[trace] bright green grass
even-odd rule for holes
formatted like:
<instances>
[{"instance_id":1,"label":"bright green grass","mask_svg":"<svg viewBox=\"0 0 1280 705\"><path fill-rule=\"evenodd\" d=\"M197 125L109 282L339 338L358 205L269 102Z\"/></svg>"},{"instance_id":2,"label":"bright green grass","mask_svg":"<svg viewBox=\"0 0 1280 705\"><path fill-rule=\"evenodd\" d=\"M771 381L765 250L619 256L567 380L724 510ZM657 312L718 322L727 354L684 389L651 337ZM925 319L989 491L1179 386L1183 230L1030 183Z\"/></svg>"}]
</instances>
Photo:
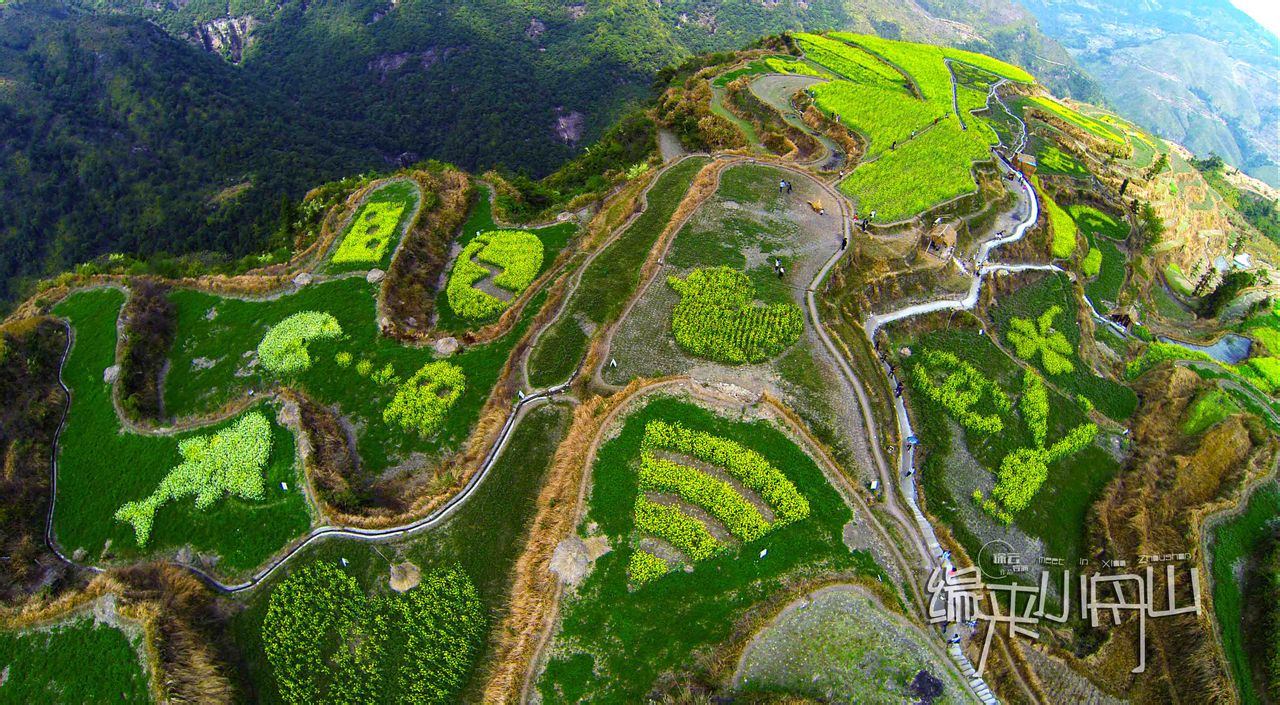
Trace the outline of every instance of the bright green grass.
<instances>
[{"instance_id":1,"label":"bright green grass","mask_svg":"<svg viewBox=\"0 0 1280 705\"><path fill-rule=\"evenodd\" d=\"M704 158L690 158L672 167L658 178L648 192L646 209L633 223L595 258L581 276L580 283L555 324L541 334L529 358L529 383L536 387L549 386L565 380L574 372L585 353L588 336L580 329L583 322L599 325L609 322L619 314L639 283L640 271L652 248L676 210L696 175L709 161Z\"/></svg>"},{"instance_id":2,"label":"bright green grass","mask_svg":"<svg viewBox=\"0 0 1280 705\"><path fill-rule=\"evenodd\" d=\"M383 186L372 192L350 222L331 259L329 271L345 271L378 267L385 269L420 200L420 191L416 183L406 180L398 180Z\"/></svg>"},{"instance_id":3,"label":"bright green grass","mask_svg":"<svg viewBox=\"0 0 1280 705\"><path fill-rule=\"evenodd\" d=\"M147 679L136 649L122 632L109 626L97 624L87 616L70 623L20 633L0 632L0 669L4 669L7 677L0 687L0 701L11 703L151 703Z\"/></svg>"},{"instance_id":4,"label":"bright green grass","mask_svg":"<svg viewBox=\"0 0 1280 705\"><path fill-rule=\"evenodd\" d=\"M1099 445L1091 445L1078 453L1049 465L1047 479L1026 509L1015 515L1014 526L1044 542L1046 555L1065 557L1070 562L1087 554L1086 530L1090 508L1120 467ZM956 511L959 504L973 502L968 495L954 496L943 478L960 460L951 458L949 452L953 430L946 410L918 393L911 398L913 407L912 420L927 456L920 473L930 510L951 526L972 556L977 554L983 543L963 522L967 511ZM1015 401L1022 390L1023 368L974 329L952 329L932 332L909 344L913 350L936 349L953 353L994 381ZM1008 414L1001 434L987 435L961 429L967 449L980 464L994 473L1005 456L1016 449L1035 445L1030 431L1019 414ZM1052 444L1087 419L1077 404L1049 389L1048 444Z\"/></svg>"},{"instance_id":5,"label":"bright green grass","mask_svg":"<svg viewBox=\"0 0 1280 705\"><path fill-rule=\"evenodd\" d=\"M1276 520L1280 515L1280 488L1273 482L1258 488L1251 497L1243 513L1217 527L1211 535L1211 566L1213 602L1224 652L1242 701L1248 703L1261 702L1260 695L1253 680L1250 662L1250 652L1258 649L1259 645L1250 643L1243 628L1246 597L1245 589L1235 572L1238 565L1258 556L1273 532ZM1252 609L1261 609L1256 604Z\"/></svg>"},{"instance_id":6,"label":"bright green grass","mask_svg":"<svg viewBox=\"0 0 1280 705\"><path fill-rule=\"evenodd\" d=\"M487 185L479 185L477 189L478 197L467 220L464 224L456 241L456 245L463 248L475 238L477 233L503 229L494 219ZM578 226L571 221L530 230L543 242L544 254L538 276L548 270L554 263L557 257L578 233ZM438 317L434 327L440 330L456 333L474 329L483 324L461 317L450 307L445 288L436 293L435 308Z\"/></svg>"},{"instance_id":7,"label":"bright green grass","mask_svg":"<svg viewBox=\"0 0 1280 705\"><path fill-rule=\"evenodd\" d=\"M1037 188L1050 223L1052 234L1052 253L1055 258L1068 258L1075 252L1078 231L1075 222L1067 212L1063 209L1049 196L1043 190Z\"/></svg>"},{"instance_id":8,"label":"bright green grass","mask_svg":"<svg viewBox=\"0 0 1280 705\"><path fill-rule=\"evenodd\" d=\"M1055 320L1054 328L1063 333L1075 348L1079 350L1081 334L1078 322L1077 305L1067 276L1058 274L1045 277L1032 285L1019 288L989 310L1001 342L1005 341L1011 319L1017 317L1033 320L1054 304L1062 307L1062 312ZM1112 419L1122 421L1132 416L1137 406L1137 396L1126 386L1097 375L1076 354L1070 358L1075 370L1070 373L1050 376L1045 372L1040 357L1031 362L1049 381L1071 395L1082 394L1090 399L1098 410Z\"/></svg>"},{"instance_id":9,"label":"bright green grass","mask_svg":"<svg viewBox=\"0 0 1280 705\"><path fill-rule=\"evenodd\" d=\"M620 433L601 447L593 469L593 485L586 521L598 523L600 532L609 536L613 550L596 561L594 569L574 594L567 594L562 608L563 623L553 645L552 658L538 683L544 702L640 703L662 673L684 673L695 667L696 655L719 645L731 634L735 620L748 608L767 598L794 577L847 573L878 574L878 568L867 553L852 553L841 543L842 528L852 514L812 460L771 424L731 422L693 405L671 398L656 398L628 417ZM792 480L811 505L810 518L779 528L744 549L733 549L698 564L693 573L672 573L634 592L628 590L627 564L634 549L627 541L633 530L633 507L637 493L636 471L645 424L651 419L675 420L687 427L726 437L761 453Z\"/></svg>"},{"instance_id":10,"label":"bright green grass","mask_svg":"<svg viewBox=\"0 0 1280 705\"><path fill-rule=\"evenodd\" d=\"M1182 432L1188 435L1196 435L1239 411L1238 405L1233 401L1229 395L1218 389L1212 389L1200 395L1192 404L1182 422Z\"/></svg>"},{"instance_id":11,"label":"bright green grass","mask_svg":"<svg viewBox=\"0 0 1280 705\"><path fill-rule=\"evenodd\" d=\"M812 65L789 56L769 56L749 62L747 65L722 74L712 81L715 87L722 87L743 76L756 76L770 74L797 75L812 76L822 78L831 78L830 74Z\"/></svg>"},{"instance_id":12,"label":"bright green grass","mask_svg":"<svg viewBox=\"0 0 1280 705\"><path fill-rule=\"evenodd\" d=\"M392 546L375 547L362 542L331 540L311 545L292 561L289 571L316 561L336 562L345 557L349 564L346 568L367 589L377 585L384 590L389 568L383 555L395 562L411 560L425 573L436 568L458 564L474 581L491 628L498 624L508 600L512 566L524 548L530 524L537 510L536 500L556 448L566 428L571 412L564 406L542 405L532 409L517 425L503 451L473 494L444 525ZM271 588L289 574L288 570L273 574L271 581L250 593L245 610L237 612L231 622L231 635L245 657L245 673L255 692L256 702L281 703L263 648L260 631ZM479 664L492 655L492 638L485 639L459 701L479 702L485 674Z\"/></svg>"},{"instance_id":13,"label":"bright green grass","mask_svg":"<svg viewBox=\"0 0 1280 705\"><path fill-rule=\"evenodd\" d=\"M1101 267L1097 278L1085 284L1085 292L1098 308L1100 312L1104 312L1103 302L1115 304L1119 299L1119 295L1125 279L1125 258L1123 254L1115 244L1109 241L1097 240L1096 245L1097 249L1101 254Z\"/></svg>"},{"instance_id":14,"label":"bright green grass","mask_svg":"<svg viewBox=\"0 0 1280 705\"><path fill-rule=\"evenodd\" d=\"M977 187L971 172L974 162L990 158L989 143L975 138L983 134L977 130L962 131L954 119L943 121L908 143L872 162L862 164L838 186L843 192L856 199L860 213L877 210L877 221L892 222L913 216L952 198L976 191Z\"/></svg>"},{"instance_id":15,"label":"bright green grass","mask_svg":"<svg viewBox=\"0 0 1280 705\"><path fill-rule=\"evenodd\" d=\"M1071 155L1061 150L1051 143L1045 143L1036 153L1036 157L1039 171L1055 174L1059 174L1078 177L1087 177L1090 172Z\"/></svg>"},{"instance_id":16,"label":"bright green grass","mask_svg":"<svg viewBox=\"0 0 1280 705\"><path fill-rule=\"evenodd\" d=\"M379 335L375 319L374 297L378 288L357 277L313 285L271 301L253 301L225 298L191 290L180 290L169 294L178 309L178 331L171 356L171 368L165 384L166 410L175 417L212 410L253 390L262 391L284 382L308 393L322 403L333 405L354 424L363 467L375 474L408 459L415 452L432 456L457 449L468 435L515 342L524 333L544 296L536 296L513 331L495 342L469 348L448 359L466 374L466 386L436 436L424 439L383 421L383 410L395 395L395 384L379 385L356 371L359 361L368 361L375 371L391 364L396 376L406 379L435 357L431 349L405 346ZM280 378L257 367L247 368L244 353L254 349L268 327L294 313L305 309L330 313L341 323L345 338L313 342L310 347L313 366L291 378ZM350 352L357 363L343 368L334 358L338 352ZM214 362L203 367L192 364L197 359ZM214 308L217 314L211 321L207 313Z\"/></svg>"},{"instance_id":17,"label":"bright green grass","mask_svg":"<svg viewBox=\"0 0 1280 705\"><path fill-rule=\"evenodd\" d=\"M818 106L824 113L839 115L843 123L855 129L865 137L868 143L866 157L870 159L887 152L896 144L901 148L903 143L919 130L923 129L936 118L946 114L945 109L940 106L927 104L915 98L903 89L897 88L888 89L842 81L834 81L815 85L811 88Z\"/></svg>"},{"instance_id":18,"label":"bright green grass","mask_svg":"<svg viewBox=\"0 0 1280 705\"><path fill-rule=\"evenodd\" d=\"M1263 326L1252 327L1247 331L1249 336L1262 345L1273 355L1280 355L1280 331L1274 328Z\"/></svg>"},{"instance_id":19,"label":"bright green grass","mask_svg":"<svg viewBox=\"0 0 1280 705\"><path fill-rule=\"evenodd\" d=\"M1126 262L1125 256L1114 241L1123 241L1128 235L1127 225L1123 225L1107 214L1089 206L1074 204L1065 209L1080 231L1084 232L1091 249L1095 249L1101 254L1100 267L1095 279L1085 284L1085 293L1097 308L1104 302L1113 304L1118 303L1120 291L1124 283Z\"/></svg>"},{"instance_id":20,"label":"bright green grass","mask_svg":"<svg viewBox=\"0 0 1280 705\"><path fill-rule=\"evenodd\" d=\"M862 163L840 185L841 190L857 200L861 212L876 211L878 220L891 222L910 217L942 202L978 189L971 170L975 162L990 158L989 147L998 141L993 130L970 112L985 106L985 93L964 86L957 89L956 99L969 129L964 129L952 113L952 76L943 60L945 54L937 47L834 32L832 36L866 49L894 64L910 77L920 98L895 84L887 84L879 73L864 82L836 81L813 87L818 106L827 113L839 115L843 123L867 137L870 161ZM852 45L837 56L832 50L810 58L821 62L835 55L840 62L859 55Z\"/></svg>"},{"instance_id":21,"label":"bright green grass","mask_svg":"<svg viewBox=\"0 0 1280 705\"><path fill-rule=\"evenodd\" d=\"M170 470L183 461L177 450L180 439L205 435L231 425L236 419L175 436L143 436L123 431L111 402L110 387L103 382L103 371L115 362L116 321L125 296L112 288L75 293L56 307L54 313L69 320L75 332L74 346L62 374L72 393L72 404L58 448L59 470L54 530L59 543L69 554L82 546L95 561L109 539L112 555L129 559L166 553L186 545L221 556L219 569L238 573L254 568L310 526L310 518L295 462L293 434L274 422L275 410L267 402L254 406L272 420L273 448L265 471L266 493L263 502L221 498L207 511L197 511L191 499L168 503L157 511L147 551L138 550L132 526L112 518L116 510L126 502L148 496Z\"/></svg>"},{"instance_id":22,"label":"bright green grass","mask_svg":"<svg viewBox=\"0 0 1280 705\"><path fill-rule=\"evenodd\" d=\"M967 63L1004 78L1023 83L1036 83L1035 77L1024 69L984 54L950 47L940 47L944 56L955 61Z\"/></svg>"},{"instance_id":23,"label":"bright green grass","mask_svg":"<svg viewBox=\"0 0 1280 705\"><path fill-rule=\"evenodd\" d=\"M940 106L951 104L951 75L943 61L944 55L940 47L886 39L874 36L834 32L831 37L866 49L902 70L913 82L926 102Z\"/></svg>"},{"instance_id":24,"label":"bright green grass","mask_svg":"<svg viewBox=\"0 0 1280 705\"><path fill-rule=\"evenodd\" d=\"M819 35L799 33L795 35L798 45L808 58L820 64L838 76L852 82L871 87L878 87L889 90L905 90L908 84L907 79L900 71L862 49Z\"/></svg>"},{"instance_id":25,"label":"bright green grass","mask_svg":"<svg viewBox=\"0 0 1280 705\"><path fill-rule=\"evenodd\" d=\"M1124 136L1115 128L1105 123L1082 114L1054 100L1039 96L1034 96L1029 99L1029 104L1042 109L1087 132L1096 136L1122 145L1127 143Z\"/></svg>"},{"instance_id":26,"label":"bright green grass","mask_svg":"<svg viewBox=\"0 0 1280 705\"><path fill-rule=\"evenodd\" d=\"M1246 375L1256 383L1261 382L1259 386L1269 393L1280 388L1280 357L1268 356L1270 357L1251 357L1246 364L1252 374Z\"/></svg>"},{"instance_id":27,"label":"bright green grass","mask_svg":"<svg viewBox=\"0 0 1280 705\"><path fill-rule=\"evenodd\" d=\"M1090 206L1077 204L1073 204L1066 207L1066 211L1069 213L1080 229L1089 234L1098 235L1109 239L1124 242L1129 234L1129 227L1127 223L1118 220L1110 215Z\"/></svg>"}]
</instances>

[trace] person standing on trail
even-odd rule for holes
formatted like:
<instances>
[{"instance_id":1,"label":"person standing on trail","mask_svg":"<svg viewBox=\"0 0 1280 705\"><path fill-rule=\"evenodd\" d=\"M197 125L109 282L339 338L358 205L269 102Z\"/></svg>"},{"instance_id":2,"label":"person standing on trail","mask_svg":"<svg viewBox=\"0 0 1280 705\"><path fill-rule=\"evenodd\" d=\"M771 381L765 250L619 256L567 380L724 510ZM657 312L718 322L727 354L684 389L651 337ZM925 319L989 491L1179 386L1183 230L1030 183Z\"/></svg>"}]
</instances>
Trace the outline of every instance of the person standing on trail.
<instances>
[{"instance_id":1,"label":"person standing on trail","mask_svg":"<svg viewBox=\"0 0 1280 705\"><path fill-rule=\"evenodd\" d=\"M845 250L847 246L847 236L842 237L841 251Z\"/></svg>"}]
</instances>

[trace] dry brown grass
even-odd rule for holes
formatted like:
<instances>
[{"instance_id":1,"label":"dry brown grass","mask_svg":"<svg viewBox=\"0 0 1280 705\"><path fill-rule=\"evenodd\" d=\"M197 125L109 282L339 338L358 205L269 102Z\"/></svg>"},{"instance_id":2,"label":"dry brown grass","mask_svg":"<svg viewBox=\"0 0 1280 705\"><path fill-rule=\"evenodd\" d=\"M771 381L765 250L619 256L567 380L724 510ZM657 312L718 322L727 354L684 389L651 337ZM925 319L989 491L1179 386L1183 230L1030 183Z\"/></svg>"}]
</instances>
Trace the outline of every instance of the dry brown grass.
<instances>
[{"instance_id":1,"label":"dry brown grass","mask_svg":"<svg viewBox=\"0 0 1280 705\"><path fill-rule=\"evenodd\" d=\"M418 170L410 174L424 194L434 193L438 202L429 210L424 206L397 248L379 292L377 306L380 329L390 337L406 341L420 341L428 338L438 284L447 262L450 244L467 216L475 192L467 174L448 167L439 176Z\"/></svg>"},{"instance_id":2,"label":"dry brown grass","mask_svg":"<svg viewBox=\"0 0 1280 705\"><path fill-rule=\"evenodd\" d=\"M236 700L226 665L218 655L211 638L216 620L211 594L204 584L182 569L171 565L148 564L97 575L82 589L64 593L55 599L32 599L22 606L0 609L0 627L11 630L26 629L64 620L85 609L93 602L109 594L117 596L117 614L142 627L151 691L156 702L185 703L230 703Z\"/></svg>"},{"instance_id":3,"label":"dry brown grass","mask_svg":"<svg viewBox=\"0 0 1280 705\"><path fill-rule=\"evenodd\" d=\"M529 540L515 565L511 600L498 637L490 672L487 676L483 700L488 703L512 703L518 701L526 675L545 629L549 612L559 593L559 583L549 570L551 557L558 542L571 532L576 522L576 501L589 450L610 405L604 398L596 397L575 408L571 426L553 458L546 483L537 497L537 511L531 527Z\"/></svg>"},{"instance_id":4,"label":"dry brown grass","mask_svg":"<svg viewBox=\"0 0 1280 705\"><path fill-rule=\"evenodd\" d=\"M510 605L499 629L490 669L486 676L483 701L487 703L514 703L519 701L533 663L553 621L561 587L549 568L552 555L559 542L573 532L578 522L585 486L586 468L602 430L610 417L641 390L665 384L670 380L635 380L625 388L610 397L592 397L575 408L572 422L552 460L547 479L537 499L537 510L526 545L515 565Z\"/></svg>"},{"instance_id":5,"label":"dry brown grass","mask_svg":"<svg viewBox=\"0 0 1280 705\"><path fill-rule=\"evenodd\" d=\"M1184 368L1172 367L1146 375L1138 391L1143 402L1134 424L1135 455L1129 467L1113 480L1092 510L1091 542L1113 556L1189 552L1200 573L1202 613L1147 621L1147 673L1138 679L1128 673L1135 661L1137 623L1131 619L1118 626L1105 626L1112 640L1085 661L1085 668L1107 691L1126 692L1137 702L1175 702L1194 692L1199 702L1233 702L1236 696L1214 636L1212 597L1200 547L1204 517L1237 504L1247 483L1267 472L1280 442L1251 418L1238 414L1196 437L1183 436L1179 425L1195 396L1208 385ZM1178 604L1190 604L1190 583L1184 578L1177 585Z\"/></svg>"}]
</instances>

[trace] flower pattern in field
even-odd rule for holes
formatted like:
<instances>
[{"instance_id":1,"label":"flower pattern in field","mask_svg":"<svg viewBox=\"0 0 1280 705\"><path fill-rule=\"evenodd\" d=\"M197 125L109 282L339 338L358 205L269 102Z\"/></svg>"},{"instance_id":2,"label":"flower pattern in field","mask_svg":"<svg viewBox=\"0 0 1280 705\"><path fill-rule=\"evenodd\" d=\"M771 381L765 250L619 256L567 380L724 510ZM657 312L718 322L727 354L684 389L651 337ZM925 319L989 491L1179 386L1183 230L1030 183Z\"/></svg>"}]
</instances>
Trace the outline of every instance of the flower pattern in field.
<instances>
[{"instance_id":1,"label":"flower pattern in field","mask_svg":"<svg viewBox=\"0 0 1280 705\"><path fill-rule=\"evenodd\" d=\"M499 230L482 233L464 247L455 262L446 287L446 293L449 305L459 316L477 321L491 318L504 310L510 303L473 286L490 274L490 270L478 263L489 264L502 270L493 276L492 285L518 295L536 278L543 262L544 246L536 234L521 230Z\"/></svg>"},{"instance_id":2,"label":"flower pattern in field","mask_svg":"<svg viewBox=\"0 0 1280 705\"><path fill-rule=\"evenodd\" d=\"M803 314L797 305L790 303L765 305L754 302L755 289L747 275L727 267L694 269L684 280L670 276L667 283L680 294L682 300L674 307L672 325L676 342L690 354L721 362L737 364L762 362L777 355L798 340L803 330Z\"/></svg>"},{"instance_id":3,"label":"flower pattern in field","mask_svg":"<svg viewBox=\"0 0 1280 705\"><path fill-rule=\"evenodd\" d=\"M396 395L384 411L383 418L388 423L396 423L407 430L415 431L424 438L433 435L443 424L449 410L461 395L465 387L466 379L461 368L446 361L435 361L425 365L398 387Z\"/></svg>"},{"instance_id":4,"label":"flower pattern in field","mask_svg":"<svg viewBox=\"0 0 1280 705\"><path fill-rule=\"evenodd\" d=\"M692 563L710 558L727 549L727 544L717 540L701 521L682 512L679 507L653 501L645 493L673 494L683 502L702 509L737 540L746 543L759 539L772 529L808 517L810 505L785 475L760 454L733 441L661 421L653 421L646 425L640 461L639 494L635 506L635 528L638 533L658 538L678 550ZM717 467L760 497L774 512L774 522L767 521L760 511L730 483L701 470L657 455L663 451L689 457ZM640 585L661 577L672 568L669 562L647 551L637 550L627 568L633 584Z\"/></svg>"},{"instance_id":5,"label":"flower pattern in field","mask_svg":"<svg viewBox=\"0 0 1280 705\"><path fill-rule=\"evenodd\" d=\"M304 311L292 315L272 327L264 337L257 349L259 360L264 368L276 374L295 374L306 370L313 364L306 344L313 340L338 338L343 335L342 327L330 313L311 311Z\"/></svg>"},{"instance_id":6,"label":"flower pattern in field","mask_svg":"<svg viewBox=\"0 0 1280 705\"><path fill-rule=\"evenodd\" d=\"M156 511L167 502L194 495L196 509L205 510L223 496L233 496L248 500L262 500L265 495L263 470L270 457L272 445L272 427L261 412L250 412L231 427L212 434L185 439L177 447L184 461L170 471L151 495L144 499L125 503L115 514L116 519L133 525L139 546L145 546L149 538Z\"/></svg>"},{"instance_id":7,"label":"flower pattern in field","mask_svg":"<svg viewBox=\"0 0 1280 705\"><path fill-rule=\"evenodd\" d=\"M1075 370L1070 358L1075 349L1063 333L1053 328L1054 319L1063 311L1059 305L1052 305L1034 322L1016 317L1011 320L1007 338L1014 346L1018 357L1027 360L1034 360L1038 354L1045 370L1049 375L1068 374Z\"/></svg>"}]
</instances>

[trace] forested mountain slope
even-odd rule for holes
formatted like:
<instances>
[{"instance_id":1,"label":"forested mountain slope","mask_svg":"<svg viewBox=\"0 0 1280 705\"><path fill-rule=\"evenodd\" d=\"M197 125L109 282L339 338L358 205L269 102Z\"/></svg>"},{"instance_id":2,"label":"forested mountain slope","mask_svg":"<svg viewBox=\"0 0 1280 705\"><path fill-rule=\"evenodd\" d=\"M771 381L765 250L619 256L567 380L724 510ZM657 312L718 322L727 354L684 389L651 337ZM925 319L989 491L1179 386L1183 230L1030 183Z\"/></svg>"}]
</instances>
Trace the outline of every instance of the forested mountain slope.
<instances>
[{"instance_id":1,"label":"forested mountain slope","mask_svg":"<svg viewBox=\"0 0 1280 705\"><path fill-rule=\"evenodd\" d=\"M1074 70L1064 49L1039 33L1030 14L1009 0L960 0L927 3L759 0L558 2L546 0L320 0L256 0L164 2L145 0L19 0L0 7L0 157L6 165L0 178L0 302L11 302L35 279L116 251L153 259L160 253L211 252L209 262L277 248L283 200L295 201L313 184L363 171L381 171L432 157L477 170L501 165L536 177L548 174L601 135L633 106L651 97L654 74L703 51L737 49L761 36L791 29L841 28L981 49L1033 67L1050 87L1085 99L1096 98L1096 87Z\"/></svg>"},{"instance_id":2,"label":"forested mountain slope","mask_svg":"<svg viewBox=\"0 0 1280 705\"><path fill-rule=\"evenodd\" d=\"M1126 115L1164 137L1181 143L1200 155L1215 151L1231 164L1273 185L1280 185L1280 47L1275 36L1226 0L1157 0L1140 3L1116 0L1082 3L1075 0L1024 0L1037 16L1045 32L1067 45L1084 68L1102 84L1107 100Z\"/></svg>"}]
</instances>

